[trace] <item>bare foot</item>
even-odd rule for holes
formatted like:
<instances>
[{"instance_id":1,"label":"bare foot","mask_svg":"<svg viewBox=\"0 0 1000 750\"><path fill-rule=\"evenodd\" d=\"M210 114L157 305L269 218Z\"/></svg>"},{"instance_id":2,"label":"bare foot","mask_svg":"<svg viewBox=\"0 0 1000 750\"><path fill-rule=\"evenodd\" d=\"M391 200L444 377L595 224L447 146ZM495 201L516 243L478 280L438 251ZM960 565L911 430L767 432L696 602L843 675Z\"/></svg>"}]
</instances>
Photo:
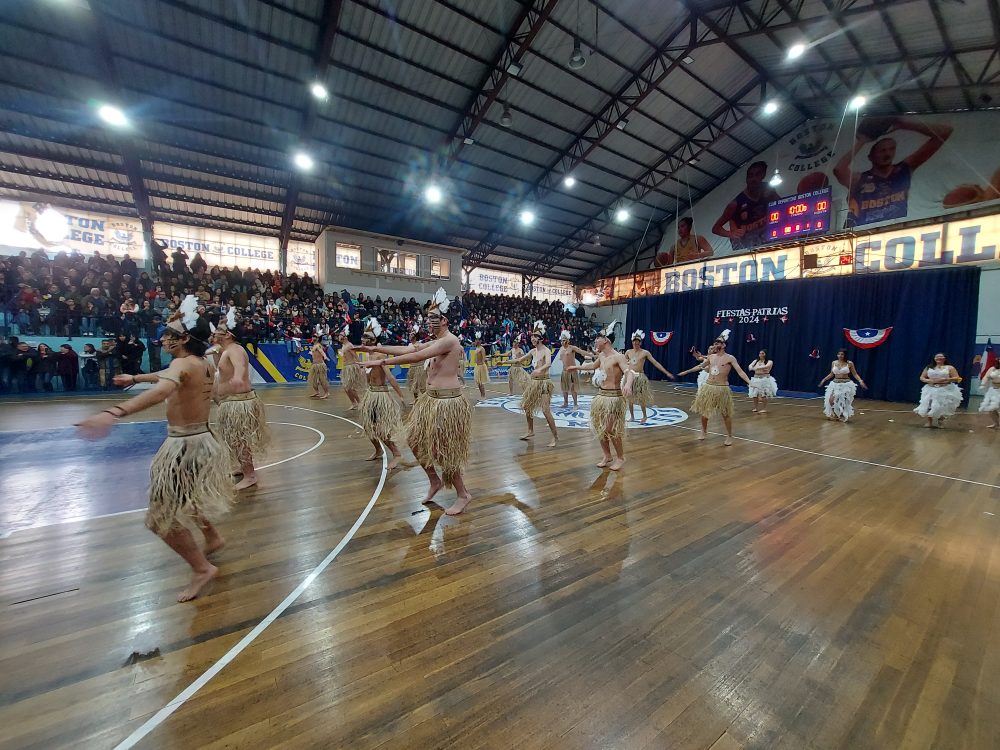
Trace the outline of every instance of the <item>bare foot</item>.
<instances>
[{"instance_id":1,"label":"bare foot","mask_svg":"<svg viewBox=\"0 0 1000 750\"><path fill-rule=\"evenodd\" d=\"M993 424L991 424L987 426L987 429L996 429L997 427L997 425Z\"/></svg>"},{"instance_id":2,"label":"bare foot","mask_svg":"<svg viewBox=\"0 0 1000 750\"><path fill-rule=\"evenodd\" d=\"M933 425L929 423L927 423L922 426L925 428L932 428Z\"/></svg>"},{"instance_id":3,"label":"bare foot","mask_svg":"<svg viewBox=\"0 0 1000 750\"><path fill-rule=\"evenodd\" d=\"M236 485L234 489L238 491L241 490L246 489L257 484L257 479L255 475L251 475L247 476L245 475L243 479Z\"/></svg>"},{"instance_id":4,"label":"bare foot","mask_svg":"<svg viewBox=\"0 0 1000 750\"><path fill-rule=\"evenodd\" d=\"M751 410L754 413L758 413L759 410L756 408L755 408Z\"/></svg>"},{"instance_id":5,"label":"bare foot","mask_svg":"<svg viewBox=\"0 0 1000 750\"><path fill-rule=\"evenodd\" d=\"M759 411L760 414L764 414L768 412L767 411L766 409L763 409Z\"/></svg>"},{"instance_id":6,"label":"bare foot","mask_svg":"<svg viewBox=\"0 0 1000 750\"><path fill-rule=\"evenodd\" d=\"M222 550L226 545L225 540L220 536L218 536L211 540L206 539L206 544L203 553L206 557L209 555Z\"/></svg>"},{"instance_id":7,"label":"bare foot","mask_svg":"<svg viewBox=\"0 0 1000 750\"><path fill-rule=\"evenodd\" d=\"M703 432L703 433L699 433L698 440L703 441L707 438L707 434Z\"/></svg>"},{"instance_id":8,"label":"bare foot","mask_svg":"<svg viewBox=\"0 0 1000 750\"><path fill-rule=\"evenodd\" d=\"M522 440L526 440L525 441L533 437L534 436L533 432L530 432L523 435L518 439Z\"/></svg>"},{"instance_id":9,"label":"bare foot","mask_svg":"<svg viewBox=\"0 0 1000 750\"><path fill-rule=\"evenodd\" d=\"M308 397L314 399L319 398L318 394L312 394Z\"/></svg>"},{"instance_id":10,"label":"bare foot","mask_svg":"<svg viewBox=\"0 0 1000 750\"><path fill-rule=\"evenodd\" d=\"M177 597L177 602L186 602L195 599L200 593L202 588L217 575L219 569L215 566L210 564L208 569L203 572L193 572L188 585Z\"/></svg>"},{"instance_id":11,"label":"bare foot","mask_svg":"<svg viewBox=\"0 0 1000 750\"><path fill-rule=\"evenodd\" d=\"M391 472L399 466L401 460L401 456L393 456L388 465L387 470Z\"/></svg>"},{"instance_id":12,"label":"bare foot","mask_svg":"<svg viewBox=\"0 0 1000 750\"><path fill-rule=\"evenodd\" d=\"M432 499L443 486L443 482L439 479L431 481L428 493L422 503L423 504L427 505L432 503Z\"/></svg>"},{"instance_id":13,"label":"bare foot","mask_svg":"<svg viewBox=\"0 0 1000 750\"><path fill-rule=\"evenodd\" d=\"M553 438L546 446L552 448L557 447L558 440L557 438Z\"/></svg>"},{"instance_id":14,"label":"bare foot","mask_svg":"<svg viewBox=\"0 0 1000 750\"><path fill-rule=\"evenodd\" d=\"M726 446L730 446L734 443L731 437L727 437L724 442L725 447Z\"/></svg>"},{"instance_id":15,"label":"bare foot","mask_svg":"<svg viewBox=\"0 0 1000 750\"><path fill-rule=\"evenodd\" d=\"M382 457L382 451L376 451L366 459L366 461L374 461Z\"/></svg>"},{"instance_id":16,"label":"bare foot","mask_svg":"<svg viewBox=\"0 0 1000 750\"><path fill-rule=\"evenodd\" d=\"M357 409L357 405L353 405L347 410L350 411L354 411Z\"/></svg>"},{"instance_id":17,"label":"bare foot","mask_svg":"<svg viewBox=\"0 0 1000 750\"><path fill-rule=\"evenodd\" d=\"M647 422L647 418L649 417L644 417L640 420L640 424L646 424Z\"/></svg>"},{"instance_id":18,"label":"bare foot","mask_svg":"<svg viewBox=\"0 0 1000 750\"><path fill-rule=\"evenodd\" d=\"M319 396L319 400L324 400L329 398L329 395Z\"/></svg>"},{"instance_id":19,"label":"bare foot","mask_svg":"<svg viewBox=\"0 0 1000 750\"><path fill-rule=\"evenodd\" d=\"M463 496L459 496L455 503L445 510L446 515L453 516L461 514L466 508L472 500L471 495L467 495Z\"/></svg>"},{"instance_id":20,"label":"bare foot","mask_svg":"<svg viewBox=\"0 0 1000 750\"><path fill-rule=\"evenodd\" d=\"M600 462L595 465L600 468L604 468L608 466L612 462L612 458L609 456L605 458Z\"/></svg>"},{"instance_id":21,"label":"bare foot","mask_svg":"<svg viewBox=\"0 0 1000 750\"><path fill-rule=\"evenodd\" d=\"M618 471L624 466L625 462L625 457L619 457L613 461L609 464L608 468L613 471Z\"/></svg>"}]
</instances>

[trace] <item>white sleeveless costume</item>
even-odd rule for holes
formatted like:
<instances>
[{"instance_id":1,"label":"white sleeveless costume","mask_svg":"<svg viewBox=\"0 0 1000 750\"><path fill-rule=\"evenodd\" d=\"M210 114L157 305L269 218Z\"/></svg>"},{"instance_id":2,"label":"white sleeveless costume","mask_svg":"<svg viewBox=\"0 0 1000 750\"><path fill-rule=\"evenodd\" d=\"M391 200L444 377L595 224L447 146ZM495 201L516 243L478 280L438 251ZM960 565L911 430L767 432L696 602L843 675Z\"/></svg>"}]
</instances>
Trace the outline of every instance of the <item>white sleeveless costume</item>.
<instances>
[{"instance_id":1,"label":"white sleeveless costume","mask_svg":"<svg viewBox=\"0 0 1000 750\"><path fill-rule=\"evenodd\" d=\"M920 402L913 411L923 417L929 417L933 419L941 419L954 415L962 401L962 393L957 384L935 385L929 383L922 386ZM949 377L949 368L945 366L940 368L927 368L927 376L932 379Z\"/></svg>"},{"instance_id":2,"label":"white sleeveless costume","mask_svg":"<svg viewBox=\"0 0 1000 750\"><path fill-rule=\"evenodd\" d=\"M854 414L853 403L857 390L857 384L851 379L843 381L831 380L826 387L824 402L824 416L845 420L850 419ZM847 364L840 366L834 364L831 371L835 378L844 378L850 376L850 368Z\"/></svg>"},{"instance_id":3,"label":"white sleeveless costume","mask_svg":"<svg viewBox=\"0 0 1000 750\"><path fill-rule=\"evenodd\" d=\"M748 391L751 398L762 397L768 399L775 397L778 391L776 380L769 374L765 374L757 375L757 367L764 369L766 363L759 365L759 360L755 360L748 369L752 369L754 374L751 378Z\"/></svg>"},{"instance_id":4,"label":"white sleeveless costume","mask_svg":"<svg viewBox=\"0 0 1000 750\"><path fill-rule=\"evenodd\" d=\"M992 367L987 376L991 386L984 395L979 410L981 412L987 412L1000 411L1000 370Z\"/></svg>"}]
</instances>

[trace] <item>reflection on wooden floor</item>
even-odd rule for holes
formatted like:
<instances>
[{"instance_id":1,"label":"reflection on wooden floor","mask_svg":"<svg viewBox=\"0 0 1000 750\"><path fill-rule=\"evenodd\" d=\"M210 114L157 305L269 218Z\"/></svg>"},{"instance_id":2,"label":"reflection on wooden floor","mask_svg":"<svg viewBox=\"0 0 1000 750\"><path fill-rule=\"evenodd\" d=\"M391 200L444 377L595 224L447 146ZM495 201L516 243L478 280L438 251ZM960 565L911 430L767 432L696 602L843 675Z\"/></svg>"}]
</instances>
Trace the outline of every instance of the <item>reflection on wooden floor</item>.
<instances>
[{"instance_id":1,"label":"reflection on wooden floor","mask_svg":"<svg viewBox=\"0 0 1000 750\"><path fill-rule=\"evenodd\" d=\"M1000 748L1000 543L1000 483L996 439L982 414L960 415L943 430L924 430L908 405L859 402L863 413L850 426L823 421L819 401L777 401L760 417L741 399L735 433L757 442L696 441L695 422L630 433L629 464L618 476L597 470L598 449L586 430L563 430L559 449L545 449L544 424L534 443L519 442L524 420L498 409L475 409L475 457L468 476L476 501L463 517L423 509L424 474L413 467L389 477L371 513L341 555L262 635L140 743L139 747L200 748L796 748ZM286 437L269 462L300 454L325 436L319 448L266 470L222 528L228 543L216 560L223 572L205 597L185 606L173 602L186 577L183 564L143 528L141 512L73 522L63 515L0 540L0 746L5 748L114 747L180 693L271 612L343 538L375 492L382 466L364 461L371 446L353 427L322 412L350 417L338 388L327 403L308 400L304 388L263 391ZM31 518L39 503L101 509L100 496L142 495L143 487L123 486L111 464L103 478L64 484L46 497L3 496L0 505L22 502ZM64 426L100 406L92 401L0 404L0 430L49 430ZM659 387L658 404L688 410L693 393ZM45 451L39 451L36 470L47 476Z\"/></svg>"}]
</instances>

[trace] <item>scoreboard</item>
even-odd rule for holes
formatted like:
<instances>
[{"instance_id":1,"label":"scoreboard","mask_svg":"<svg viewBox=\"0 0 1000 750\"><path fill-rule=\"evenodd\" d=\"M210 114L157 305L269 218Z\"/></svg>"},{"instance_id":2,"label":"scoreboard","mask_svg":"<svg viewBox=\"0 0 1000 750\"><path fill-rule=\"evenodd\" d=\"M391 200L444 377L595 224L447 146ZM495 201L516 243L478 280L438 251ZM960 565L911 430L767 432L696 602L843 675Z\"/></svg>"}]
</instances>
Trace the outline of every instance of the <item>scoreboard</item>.
<instances>
[{"instance_id":1,"label":"scoreboard","mask_svg":"<svg viewBox=\"0 0 1000 750\"><path fill-rule=\"evenodd\" d=\"M767 241L772 242L826 232L830 230L831 204L831 187L827 187L770 202L768 206Z\"/></svg>"}]
</instances>

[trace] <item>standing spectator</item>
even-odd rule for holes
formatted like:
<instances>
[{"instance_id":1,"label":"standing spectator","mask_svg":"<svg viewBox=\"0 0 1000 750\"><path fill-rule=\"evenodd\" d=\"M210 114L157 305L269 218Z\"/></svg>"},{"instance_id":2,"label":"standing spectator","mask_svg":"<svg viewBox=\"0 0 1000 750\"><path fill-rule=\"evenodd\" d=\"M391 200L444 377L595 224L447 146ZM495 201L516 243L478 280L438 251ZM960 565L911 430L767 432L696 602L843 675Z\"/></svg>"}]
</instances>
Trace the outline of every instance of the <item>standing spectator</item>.
<instances>
[{"instance_id":1,"label":"standing spectator","mask_svg":"<svg viewBox=\"0 0 1000 750\"><path fill-rule=\"evenodd\" d=\"M166 327L163 323L161 316L155 314L147 330L147 349L149 357L150 372L153 373L163 369L161 356L162 354L162 343L160 339Z\"/></svg>"},{"instance_id":2,"label":"standing spectator","mask_svg":"<svg viewBox=\"0 0 1000 750\"><path fill-rule=\"evenodd\" d=\"M82 372L84 387L87 390L96 390L99 385L99 367L97 359L97 353L93 344L88 343L83 346L83 351L79 354L79 358L82 363Z\"/></svg>"},{"instance_id":3,"label":"standing spectator","mask_svg":"<svg viewBox=\"0 0 1000 750\"><path fill-rule=\"evenodd\" d=\"M76 391L77 387L79 370L79 357L69 343L60 345L60 350L56 364L56 372L59 376L62 382L63 390L68 391Z\"/></svg>"},{"instance_id":4,"label":"standing spectator","mask_svg":"<svg viewBox=\"0 0 1000 750\"><path fill-rule=\"evenodd\" d=\"M43 343L38 345L37 356L37 361L33 369L33 374L35 381L35 390L42 390L45 392L51 392L54 390L52 382L57 373L56 368L57 358L48 345Z\"/></svg>"},{"instance_id":5,"label":"standing spectator","mask_svg":"<svg viewBox=\"0 0 1000 750\"><path fill-rule=\"evenodd\" d=\"M182 247L177 247L171 255L173 263L173 271L175 275L182 276L187 273L187 262L189 257Z\"/></svg>"},{"instance_id":6,"label":"standing spectator","mask_svg":"<svg viewBox=\"0 0 1000 750\"><path fill-rule=\"evenodd\" d=\"M114 339L104 339L101 344L101 348L97 352L97 359L99 367L99 381L100 387L104 390L110 390L114 387L112 381L117 369L118 357L117 347Z\"/></svg>"}]
</instances>

